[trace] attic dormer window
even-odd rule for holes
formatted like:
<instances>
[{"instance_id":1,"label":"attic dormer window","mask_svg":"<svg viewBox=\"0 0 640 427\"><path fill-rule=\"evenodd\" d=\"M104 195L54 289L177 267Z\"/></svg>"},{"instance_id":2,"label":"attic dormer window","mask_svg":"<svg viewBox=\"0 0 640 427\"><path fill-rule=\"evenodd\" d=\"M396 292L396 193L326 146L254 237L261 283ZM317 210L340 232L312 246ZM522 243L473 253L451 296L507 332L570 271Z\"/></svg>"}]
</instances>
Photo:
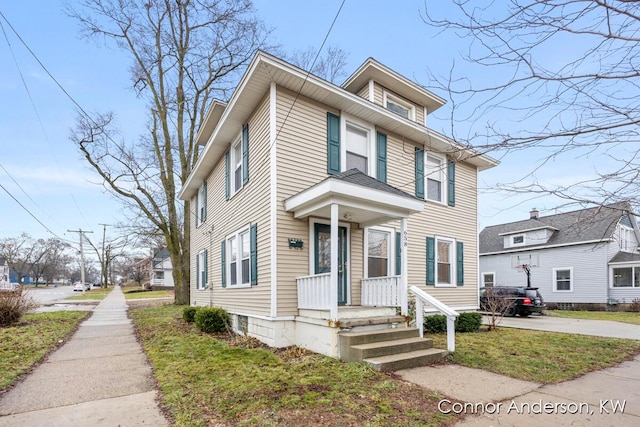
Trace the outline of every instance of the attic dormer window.
<instances>
[{"instance_id":1,"label":"attic dormer window","mask_svg":"<svg viewBox=\"0 0 640 427\"><path fill-rule=\"evenodd\" d=\"M520 246L525 244L525 235L523 234L519 235L512 236L512 246Z\"/></svg>"},{"instance_id":2,"label":"attic dormer window","mask_svg":"<svg viewBox=\"0 0 640 427\"><path fill-rule=\"evenodd\" d=\"M383 100L385 108L401 116L410 120L415 120L415 107L409 103L385 91L383 95Z\"/></svg>"}]
</instances>

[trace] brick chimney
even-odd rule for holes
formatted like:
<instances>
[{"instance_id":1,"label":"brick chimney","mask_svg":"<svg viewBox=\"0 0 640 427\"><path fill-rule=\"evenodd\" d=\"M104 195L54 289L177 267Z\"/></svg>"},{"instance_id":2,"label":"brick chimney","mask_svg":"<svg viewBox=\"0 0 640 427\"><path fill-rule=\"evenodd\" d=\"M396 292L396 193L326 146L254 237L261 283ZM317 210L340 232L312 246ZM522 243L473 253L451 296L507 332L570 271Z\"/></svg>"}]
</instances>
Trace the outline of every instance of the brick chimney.
<instances>
[{"instance_id":1,"label":"brick chimney","mask_svg":"<svg viewBox=\"0 0 640 427\"><path fill-rule=\"evenodd\" d=\"M539 218L539 211L535 208L533 208L530 212L530 219L533 219L538 220Z\"/></svg>"}]
</instances>

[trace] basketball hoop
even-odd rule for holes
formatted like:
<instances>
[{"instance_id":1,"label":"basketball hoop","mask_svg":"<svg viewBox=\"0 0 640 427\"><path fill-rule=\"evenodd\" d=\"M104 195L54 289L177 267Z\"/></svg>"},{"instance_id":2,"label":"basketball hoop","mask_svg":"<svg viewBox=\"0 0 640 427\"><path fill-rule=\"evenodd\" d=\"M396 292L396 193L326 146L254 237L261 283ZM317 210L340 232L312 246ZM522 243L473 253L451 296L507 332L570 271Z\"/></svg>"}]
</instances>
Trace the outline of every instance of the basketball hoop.
<instances>
[{"instance_id":1,"label":"basketball hoop","mask_svg":"<svg viewBox=\"0 0 640 427\"><path fill-rule=\"evenodd\" d=\"M518 272L524 272L525 270L525 265L516 265L515 267Z\"/></svg>"}]
</instances>

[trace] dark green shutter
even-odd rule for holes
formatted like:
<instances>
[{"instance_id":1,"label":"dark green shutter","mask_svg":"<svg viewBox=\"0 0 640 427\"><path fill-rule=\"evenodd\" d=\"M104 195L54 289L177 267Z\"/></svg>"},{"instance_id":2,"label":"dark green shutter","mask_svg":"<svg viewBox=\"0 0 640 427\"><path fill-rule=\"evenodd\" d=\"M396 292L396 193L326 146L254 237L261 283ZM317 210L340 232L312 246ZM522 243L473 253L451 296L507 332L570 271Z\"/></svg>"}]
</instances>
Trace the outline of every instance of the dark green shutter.
<instances>
[{"instance_id":1,"label":"dark green shutter","mask_svg":"<svg viewBox=\"0 0 640 427\"><path fill-rule=\"evenodd\" d=\"M257 270L257 224L252 224L250 228L250 276L251 286L258 285Z\"/></svg>"},{"instance_id":2,"label":"dark green shutter","mask_svg":"<svg viewBox=\"0 0 640 427\"><path fill-rule=\"evenodd\" d=\"M226 286L226 240L221 241L221 275L222 287L225 288Z\"/></svg>"},{"instance_id":3,"label":"dark green shutter","mask_svg":"<svg viewBox=\"0 0 640 427\"><path fill-rule=\"evenodd\" d=\"M200 254L198 253L196 257L196 289L200 289Z\"/></svg>"},{"instance_id":4,"label":"dark green shutter","mask_svg":"<svg viewBox=\"0 0 640 427\"><path fill-rule=\"evenodd\" d=\"M426 266L426 285L435 285L435 238L431 237L427 237L426 240L427 247Z\"/></svg>"},{"instance_id":5,"label":"dark green shutter","mask_svg":"<svg viewBox=\"0 0 640 427\"><path fill-rule=\"evenodd\" d=\"M331 175L339 174L341 169L340 160L340 117L329 112L327 114L327 173Z\"/></svg>"},{"instance_id":6,"label":"dark green shutter","mask_svg":"<svg viewBox=\"0 0 640 427\"><path fill-rule=\"evenodd\" d=\"M207 183L206 180L203 184L203 194L202 207L201 212L202 210L202 217L200 221L205 222L207 218Z\"/></svg>"},{"instance_id":7,"label":"dark green shutter","mask_svg":"<svg viewBox=\"0 0 640 427\"><path fill-rule=\"evenodd\" d=\"M417 147L415 149L415 196L419 198L424 199L425 195L424 188L425 183L424 180L424 150Z\"/></svg>"},{"instance_id":8,"label":"dark green shutter","mask_svg":"<svg viewBox=\"0 0 640 427\"><path fill-rule=\"evenodd\" d=\"M225 199L229 201L230 193L230 153L228 150L225 155Z\"/></svg>"},{"instance_id":9,"label":"dark green shutter","mask_svg":"<svg viewBox=\"0 0 640 427\"><path fill-rule=\"evenodd\" d=\"M249 179L249 129L248 124L245 124L242 129L242 151L243 149L242 158L242 163L243 171L242 169L243 177L243 185L247 183Z\"/></svg>"},{"instance_id":10,"label":"dark green shutter","mask_svg":"<svg viewBox=\"0 0 640 427\"><path fill-rule=\"evenodd\" d=\"M448 206L455 206L455 161L449 159L448 164Z\"/></svg>"},{"instance_id":11,"label":"dark green shutter","mask_svg":"<svg viewBox=\"0 0 640 427\"><path fill-rule=\"evenodd\" d=\"M387 135L383 133L377 132L377 174L376 176L379 181L386 183L387 181Z\"/></svg>"},{"instance_id":12,"label":"dark green shutter","mask_svg":"<svg viewBox=\"0 0 640 427\"><path fill-rule=\"evenodd\" d=\"M401 262L402 258L401 251L401 234L400 232L396 232L396 243L396 264L395 273L397 276L401 275L402 271L402 267Z\"/></svg>"},{"instance_id":13,"label":"dark green shutter","mask_svg":"<svg viewBox=\"0 0 640 427\"><path fill-rule=\"evenodd\" d=\"M464 286L464 265L463 246L463 242L457 242L456 248L457 268L457 286Z\"/></svg>"}]
</instances>

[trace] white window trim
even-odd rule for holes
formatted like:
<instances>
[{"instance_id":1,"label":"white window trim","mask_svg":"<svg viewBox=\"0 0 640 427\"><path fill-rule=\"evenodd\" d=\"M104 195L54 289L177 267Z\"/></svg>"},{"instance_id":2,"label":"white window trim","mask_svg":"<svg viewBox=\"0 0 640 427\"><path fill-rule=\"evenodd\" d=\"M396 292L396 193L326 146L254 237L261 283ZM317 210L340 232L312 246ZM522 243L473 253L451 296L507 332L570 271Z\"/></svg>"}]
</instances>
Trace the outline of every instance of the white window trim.
<instances>
[{"instance_id":1,"label":"white window trim","mask_svg":"<svg viewBox=\"0 0 640 427\"><path fill-rule=\"evenodd\" d=\"M496 286L496 273L494 272L482 272L481 275L481 285L482 287L486 287L485 280L485 275L492 275L493 277L493 286Z\"/></svg>"},{"instance_id":2,"label":"white window trim","mask_svg":"<svg viewBox=\"0 0 640 427\"><path fill-rule=\"evenodd\" d=\"M231 250L229 242L230 238L235 238L237 243L236 247L238 251L236 262L236 278L241 281L242 273L241 240L241 235L245 233L250 234L250 224L247 225L237 230L233 233L229 234L225 237L225 249L226 253L225 256L226 282L226 288L230 288L234 289L241 288L251 288L251 255L249 255L249 279L247 283L243 283L231 284ZM250 246L250 239L249 244Z\"/></svg>"},{"instance_id":3,"label":"white window trim","mask_svg":"<svg viewBox=\"0 0 640 427\"><path fill-rule=\"evenodd\" d=\"M514 247L525 246L527 243L527 238L525 233L520 233L522 234L518 234L509 236L510 242L510 247ZM516 238L517 237L523 237L523 242L521 243L514 243L514 238Z\"/></svg>"},{"instance_id":4,"label":"white window trim","mask_svg":"<svg viewBox=\"0 0 640 427\"><path fill-rule=\"evenodd\" d=\"M368 260L369 256L368 251L368 234L369 230L372 230L389 233L388 254L388 264L387 268L388 273L389 273L387 277L395 276L396 267L395 264L395 243L396 245L395 236L396 230L390 227L372 226L364 228L364 277L369 279L368 266Z\"/></svg>"},{"instance_id":5,"label":"white window trim","mask_svg":"<svg viewBox=\"0 0 640 427\"><path fill-rule=\"evenodd\" d=\"M416 120L416 110L414 105L408 102L397 96L392 94L385 90L383 90L383 105L385 109L391 111L395 114L398 114L388 109L387 105L388 101L390 101L408 110L408 119L415 122Z\"/></svg>"},{"instance_id":6,"label":"white window trim","mask_svg":"<svg viewBox=\"0 0 640 427\"><path fill-rule=\"evenodd\" d=\"M203 249L197 253L199 270L195 273L197 274L196 283L196 290L204 290L208 289L208 281L209 277L208 266L204 261L204 254L208 251L205 249ZM205 270L207 273L207 283L202 283L202 274Z\"/></svg>"},{"instance_id":7,"label":"white window trim","mask_svg":"<svg viewBox=\"0 0 640 427\"><path fill-rule=\"evenodd\" d=\"M609 289L616 290L640 289L640 286L634 286L635 273L636 269L640 269L640 265L635 264L633 265L627 265L623 264L621 265L609 266ZM614 268L632 268L632 286L628 287L618 286L614 286Z\"/></svg>"},{"instance_id":8,"label":"white window trim","mask_svg":"<svg viewBox=\"0 0 640 427\"><path fill-rule=\"evenodd\" d=\"M448 178L447 174L448 172L447 157L441 154L433 152L429 152L425 150L423 159L424 169L424 195L425 201L444 205L448 205ZM441 187L441 200L435 200L428 198L428 181L429 175L428 156L436 158L441 161L440 177Z\"/></svg>"},{"instance_id":9,"label":"white window trim","mask_svg":"<svg viewBox=\"0 0 640 427\"><path fill-rule=\"evenodd\" d=\"M456 240L451 238L435 236L435 249L434 247L435 254L435 266L434 264L435 272L434 270L435 287L442 287L457 288L457 279L456 275L457 271L456 265L457 261L456 252ZM451 273L450 277L451 283L440 283L438 280L438 241L445 241L450 243L450 265Z\"/></svg>"},{"instance_id":10,"label":"white window trim","mask_svg":"<svg viewBox=\"0 0 640 427\"><path fill-rule=\"evenodd\" d=\"M573 281L574 283L573 267L557 267L552 269L552 292L562 293L573 292ZM570 274L570 290L561 290L557 289L557 271L569 270Z\"/></svg>"},{"instance_id":11,"label":"white window trim","mask_svg":"<svg viewBox=\"0 0 640 427\"><path fill-rule=\"evenodd\" d=\"M230 152L229 167L229 198L233 197L236 194L241 191L244 185L242 177L245 171L241 170L240 185L236 191L235 188L235 173L236 167L239 163L242 169L244 167L243 162L243 154L242 133L242 129L237 138L234 139L235 143L231 144ZM235 159L235 148L238 144L240 147L240 159Z\"/></svg>"},{"instance_id":12,"label":"white window trim","mask_svg":"<svg viewBox=\"0 0 640 427\"><path fill-rule=\"evenodd\" d=\"M635 234L633 228L627 226L619 223L619 229L618 233L619 237L619 245L620 251L631 253L636 253L635 249L638 245L634 245L633 242L635 239ZM629 236L629 239L625 238Z\"/></svg>"},{"instance_id":13,"label":"white window trim","mask_svg":"<svg viewBox=\"0 0 640 427\"><path fill-rule=\"evenodd\" d=\"M358 119L348 114L343 112L340 118L340 146L341 172L346 171L347 158L346 154L347 150L347 142L346 138L347 132L347 124L364 131L367 132L368 148L367 169L368 175L375 178L376 174L376 136L375 127L371 124Z\"/></svg>"}]
</instances>

